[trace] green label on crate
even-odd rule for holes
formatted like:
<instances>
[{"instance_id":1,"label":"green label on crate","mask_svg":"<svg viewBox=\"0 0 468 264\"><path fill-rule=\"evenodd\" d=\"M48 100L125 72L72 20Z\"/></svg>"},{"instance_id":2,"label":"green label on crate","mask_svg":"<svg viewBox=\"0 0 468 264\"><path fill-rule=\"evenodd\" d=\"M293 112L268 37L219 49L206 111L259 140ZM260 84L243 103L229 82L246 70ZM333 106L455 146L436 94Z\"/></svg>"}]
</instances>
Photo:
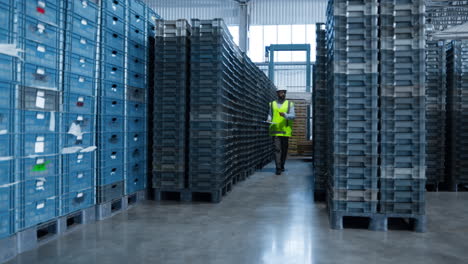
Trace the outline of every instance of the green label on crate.
<instances>
[{"instance_id":1,"label":"green label on crate","mask_svg":"<svg viewBox=\"0 0 468 264\"><path fill-rule=\"evenodd\" d=\"M32 171L35 172L40 172L48 170L47 169L47 165L51 162L49 161L44 162L46 163L38 164L34 165Z\"/></svg>"}]
</instances>

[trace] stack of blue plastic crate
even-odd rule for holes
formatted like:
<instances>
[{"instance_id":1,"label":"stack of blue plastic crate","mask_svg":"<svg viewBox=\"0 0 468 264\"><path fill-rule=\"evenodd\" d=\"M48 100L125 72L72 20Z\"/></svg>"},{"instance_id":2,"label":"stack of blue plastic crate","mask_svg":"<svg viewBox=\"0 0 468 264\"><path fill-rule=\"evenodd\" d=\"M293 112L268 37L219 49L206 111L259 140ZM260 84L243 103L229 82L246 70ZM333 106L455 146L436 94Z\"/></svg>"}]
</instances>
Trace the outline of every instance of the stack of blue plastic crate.
<instances>
[{"instance_id":1,"label":"stack of blue plastic crate","mask_svg":"<svg viewBox=\"0 0 468 264\"><path fill-rule=\"evenodd\" d=\"M146 188L147 174L147 105L148 83L148 27L152 26L148 18L148 13L152 11L142 2L135 0L129 0L128 39L128 50L126 62L127 76L125 101L126 101L125 111L126 119L126 161L125 168L126 182L125 195L133 194Z\"/></svg>"},{"instance_id":2,"label":"stack of blue plastic crate","mask_svg":"<svg viewBox=\"0 0 468 264\"><path fill-rule=\"evenodd\" d=\"M450 42L447 48L447 148L446 152L447 158L447 174L448 182L452 190L458 190L459 185L464 185L468 184L468 101L468 87L467 83L468 79L468 41L464 40Z\"/></svg>"},{"instance_id":3,"label":"stack of blue plastic crate","mask_svg":"<svg viewBox=\"0 0 468 264\"><path fill-rule=\"evenodd\" d=\"M61 197L62 215L92 206L95 202L95 177L96 173L94 164L95 160L95 131L96 113L95 98L97 90L97 72L96 68L98 40L98 14L99 10L97 1L67 0L66 5L65 47L64 54L63 107L61 115L61 125L62 175Z\"/></svg>"},{"instance_id":4,"label":"stack of blue plastic crate","mask_svg":"<svg viewBox=\"0 0 468 264\"><path fill-rule=\"evenodd\" d=\"M313 72L314 76L313 90L312 97L314 109L313 110L313 133L314 149L313 153L314 171L314 193L315 197L323 196L326 191L327 185L326 186L327 168L326 166L327 158L326 154L327 150L327 122L328 118L327 109L327 67L326 34L325 25L322 23L316 23L316 59Z\"/></svg>"},{"instance_id":5,"label":"stack of blue plastic crate","mask_svg":"<svg viewBox=\"0 0 468 264\"><path fill-rule=\"evenodd\" d=\"M98 152L97 199L99 204L108 202L121 197L124 195L125 153L125 97L126 93L125 72L127 36L127 13L129 9L125 1L104 0L101 4L100 59L100 72L98 102L98 134L97 138L98 144Z\"/></svg>"},{"instance_id":6,"label":"stack of blue plastic crate","mask_svg":"<svg viewBox=\"0 0 468 264\"><path fill-rule=\"evenodd\" d=\"M427 131L426 140L427 144L426 155L426 166L427 184L433 184L437 191L439 183L443 183L445 178L445 149L446 145L445 141L446 125L445 127L446 119L446 66L445 45L444 41L434 41L426 40L426 117L427 121L426 126Z\"/></svg>"},{"instance_id":7,"label":"stack of blue plastic crate","mask_svg":"<svg viewBox=\"0 0 468 264\"><path fill-rule=\"evenodd\" d=\"M61 78L62 64L64 17L64 1L28 1L15 2L18 22L16 33L16 47L24 51L22 54L18 79L20 84L17 96L16 127L15 156L16 162L15 172L16 189L16 231L21 230L53 219L59 215L60 175L59 119L60 103L60 96L63 82Z\"/></svg>"},{"instance_id":8,"label":"stack of blue plastic crate","mask_svg":"<svg viewBox=\"0 0 468 264\"><path fill-rule=\"evenodd\" d=\"M341 228L343 216L370 216L377 212L378 178L378 42L378 4L377 0L367 1L357 1L335 0L329 2L327 13L328 76L329 128L329 146L328 161L329 165L328 194L328 204L332 226Z\"/></svg>"},{"instance_id":9,"label":"stack of blue plastic crate","mask_svg":"<svg viewBox=\"0 0 468 264\"><path fill-rule=\"evenodd\" d=\"M186 20L156 20L155 61L154 118L154 153L153 187L159 190L180 190L187 187L186 174L186 154L188 150L188 132L189 126L187 117L189 113L189 67L191 27Z\"/></svg>"},{"instance_id":10,"label":"stack of blue plastic crate","mask_svg":"<svg viewBox=\"0 0 468 264\"><path fill-rule=\"evenodd\" d=\"M424 1L420 0L407 1L402 3L391 0L381 0L380 5L380 27L381 32L380 43L381 50L380 57L380 78L381 82L380 91L380 149L381 153L380 176L380 212L390 217L395 216L412 218L418 220L419 224L423 224L425 211L425 197L426 167L425 163L426 141L425 80L425 45L424 24L425 20Z\"/></svg>"},{"instance_id":11,"label":"stack of blue plastic crate","mask_svg":"<svg viewBox=\"0 0 468 264\"><path fill-rule=\"evenodd\" d=\"M14 232L14 215L16 206L14 192L14 187L13 183L16 181L15 166L15 132L14 121L16 104L12 98L16 98L16 92L18 81L16 74L17 63L17 58L13 56L7 55L2 52L0 55L0 86L0 143L2 147L0 150L0 239L8 236ZM14 11L14 1L3 1L0 10L0 17L2 22L0 25L0 44L7 44L14 45L15 41L13 31L14 25L13 21Z\"/></svg>"}]
</instances>

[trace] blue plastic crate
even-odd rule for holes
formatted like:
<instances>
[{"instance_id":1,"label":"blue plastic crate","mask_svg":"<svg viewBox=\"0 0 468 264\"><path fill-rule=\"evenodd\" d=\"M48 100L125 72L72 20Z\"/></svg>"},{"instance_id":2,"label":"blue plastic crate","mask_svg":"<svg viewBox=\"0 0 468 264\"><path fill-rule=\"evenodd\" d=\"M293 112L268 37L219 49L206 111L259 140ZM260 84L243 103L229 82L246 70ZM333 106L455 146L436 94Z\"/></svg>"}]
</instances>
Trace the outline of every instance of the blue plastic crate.
<instances>
[{"instance_id":1,"label":"blue plastic crate","mask_svg":"<svg viewBox=\"0 0 468 264\"><path fill-rule=\"evenodd\" d=\"M102 148L99 153L99 167L110 167L119 166L123 164L124 164L124 153L125 149L123 148Z\"/></svg>"},{"instance_id":2,"label":"blue plastic crate","mask_svg":"<svg viewBox=\"0 0 468 264\"><path fill-rule=\"evenodd\" d=\"M125 72L124 65L113 65L107 64L104 66L103 73L103 79L114 82L120 83L124 83L125 77Z\"/></svg>"},{"instance_id":3,"label":"blue plastic crate","mask_svg":"<svg viewBox=\"0 0 468 264\"><path fill-rule=\"evenodd\" d=\"M65 76L65 92L67 92L85 95L92 96L95 94L95 85L96 87L95 79L92 77L78 75L70 73L66 73Z\"/></svg>"},{"instance_id":4,"label":"blue plastic crate","mask_svg":"<svg viewBox=\"0 0 468 264\"><path fill-rule=\"evenodd\" d=\"M68 17L68 22L67 29L68 31L94 41L97 41L98 26L97 23L84 17L77 14L73 14Z\"/></svg>"},{"instance_id":5,"label":"blue plastic crate","mask_svg":"<svg viewBox=\"0 0 468 264\"><path fill-rule=\"evenodd\" d=\"M128 85L135 87L146 89L147 88L146 79L146 75L144 72L138 73L140 72L134 72L128 71Z\"/></svg>"},{"instance_id":6,"label":"blue plastic crate","mask_svg":"<svg viewBox=\"0 0 468 264\"><path fill-rule=\"evenodd\" d=\"M128 54L132 56L136 57L142 60L147 60L147 49L146 45L130 40L128 42Z\"/></svg>"},{"instance_id":7,"label":"blue plastic crate","mask_svg":"<svg viewBox=\"0 0 468 264\"><path fill-rule=\"evenodd\" d=\"M146 131L146 119L144 116L140 117L136 117L127 117L127 131L130 132L142 132Z\"/></svg>"},{"instance_id":8,"label":"blue plastic crate","mask_svg":"<svg viewBox=\"0 0 468 264\"><path fill-rule=\"evenodd\" d=\"M20 185L22 189L22 193L24 196L24 200L26 204L45 199L49 197L56 197L59 193L59 183L58 185L59 178L57 175L52 177L41 177L34 179L24 181Z\"/></svg>"},{"instance_id":9,"label":"blue plastic crate","mask_svg":"<svg viewBox=\"0 0 468 264\"><path fill-rule=\"evenodd\" d=\"M2 135L5 136L14 132L14 125L13 118L14 110L12 109L6 109L0 108L0 132L1 130L0 139ZM4 151L0 151L0 153L7 153Z\"/></svg>"},{"instance_id":10,"label":"blue plastic crate","mask_svg":"<svg viewBox=\"0 0 468 264\"><path fill-rule=\"evenodd\" d=\"M57 90L60 88L58 75L59 76L57 68L50 68L32 64L26 63L24 65L24 77L23 82L25 86L40 88L54 89Z\"/></svg>"},{"instance_id":11,"label":"blue plastic crate","mask_svg":"<svg viewBox=\"0 0 468 264\"><path fill-rule=\"evenodd\" d=\"M133 132L131 133L127 133L127 148L131 149L132 148L144 146L146 145L147 132Z\"/></svg>"},{"instance_id":12,"label":"blue plastic crate","mask_svg":"<svg viewBox=\"0 0 468 264\"><path fill-rule=\"evenodd\" d=\"M12 5L10 5L10 3L6 2L8 3L2 3L2 8L0 8L0 21L4 21L6 23L2 23L0 26L0 29L7 30L7 31L11 30L12 21L13 21L14 10ZM4 42L0 42L1 43L6 43Z\"/></svg>"},{"instance_id":13,"label":"blue plastic crate","mask_svg":"<svg viewBox=\"0 0 468 264\"><path fill-rule=\"evenodd\" d=\"M61 37L60 36L61 32L59 28L55 25L46 24L33 17L25 16L23 21L24 25L23 26L24 31L21 37L56 49L60 49L60 41Z\"/></svg>"},{"instance_id":14,"label":"blue plastic crate","mask_svg":"<svg viewBox=\"0 0 468 264\"><path fill-rule=\"evenodd\" d=\"M128 70L132 72L139 73L145 73L146 71L146 61L141 59L137 57L129 56L128 61Z\"/></svg>"},{"instance_id":15,"label":"blue plastic crate","mask_svg":"<svg viewBox=\"0 0 468 264\"><path fill-rule=\"evenodd\" d=\"M59 111L59 102L60 92L52 90L44 89L33 88L24 86L20 86L19 92L20 103L19 108L24 109L36 111Z\"/></svg>"},{"instance_id":16,"label":"blue plastic crate","mask_svg":"<svg viewBox=\"0 0 468 264\"><path fill-rule=\"evenodd\" d=\"M22 228L26 228L34 226L38 224L46 222L53 219L58 216L58 199L55 197L51 197L46 199L27 204L22 208L21 216Z\"/></svg>"},{"instance_id":17,"label":"blue plastic crate","mask_svg":"<svg viewBox=\"0 0 468 264\"><path fill-rule=\"evenodd\" d=\"M125 35L125 19L115 14L107 12L103 12L103 21L102 26L105 30L109 30L113 32L117 33L121 35Z\"/></svg>"},{"instance_id":18,"label":"blue plastic crate","mask_svg":"<svg viewBox=\"0 0 468 264\"><path fill-rule=\"evenodd\" d=\"M120 115L102 115L98 118L100 118L100 131L103 132L120 132L124 130L124 116Z\"/></svg>"},{"instance_id":19,"label":"blue plastic crate","mask_svg":"<svg viewBox=\"0 0 468 264\"><path fill-rule=\"evenodd\" d=\"M90 115L71 113L63 113L62 115L65 132L68 133L72 127L73 126L79 126L81 130L81 132L86 133L93 133L95 132L94 127L95 116L94 115Z\"/></svg>"},{"instance_id":20,"label":"blue plastic crate","mask_svg":"<svg viewBox=\"0 0 468 264\"><path fill-rule=\"evenodd\" d=\"M94 60L96 59L97 46L95 41L91 40L79 35L67 32L66 37L66 52L69 52Z\"/></svg>"},{"instance_id":21,"label":"blue plastic crate","mask_svg":"<svg viewBox=\"0 0 468 264\"><path fill-rule=\"evenodd\" d=\"M65 106L65 110L68 112L72 113L85 114L93 114L95 111L95 99L94 97L77 94L71 93L66 93L64 97Z\"/></svg>"},{"instance_id":22,"label":"blue plastic crate","mask_svg":"<svg viewBox=\"0 0 468 264\"><path fill-rule=\"evenodd\" d=\"M105 64L110 64L114 65L123 66L124 65L125 53L119 49L116 49L111 46L106 46L103 50L103 54L102 54Z\"/></svg>"},{"instance_id":23,"label":"blue plastic crate","mask_svg":"<svg viewBox=\"0 0 468 264\"><path fill-rule=\"evenodd\" d=\"M106 185L118 182L123 180L124 178L124 166L125 165L121 164L117 166L105 167L99 169L98 181L99 185Z\"/></svg>"},{"instance_id":24,"label":"blue plastic crate","mask_svg":"<svg viewBox=\"0 0 468 264\"><path fill-rule=\"evenodd\" d=\"M146 31L130 25L129 32L129 38L138 43L146 43L147 41Z\"/></svg>"},{"instance_id":25,"label":"blue plastic crate","mask_svg":"<svg viewBox=\"0 0 468 264\"><path fill-rule=\"evenodd\" d=\"M135 87L127 86L127 90L126 99L129 101L137 102L141 103L145 103L146 101L147 94L147 90L140 88ZM127 108L129 104L127 102Z\"/></svg>"},{"instance_id":26,"label":"blue plastic crate","mask_svg":"<svg viewBox=\"0 0 468 264\"><path fill-rule=\"evenodd\" d=\"M99 0L68 0L68 10L70 10L72 14L73 13L83 17L95 23L97 23L98 19L98 9L97 2Z\"/></svg>"},{"instance_id":27,"label":"blue plastic crate","mask_svg":"<svg viewBox=\"0 0 468 264\"><path fill-rule=\"evenodd\" d=\"M125 49L125 35L123 34L119 34L119 33L108 30L103 30L102 33L102 44L108 47L122 51L126 50Z\"/></svg>"},{"instance_id":28,"label":"blue plastic crate","mask_svg":"<svg viewBox=\"0 0 468 264\"><path fill-rule=\"evenodd\" d=\"M147 172L146 167L146 161L141 161L143 162L128 164L127 167L126 192L126 194L131 194L144 189L146 185L146 176Z\"/></svg>"},{"instance_id":29,"label":"blue plastic crate","mask_svg":"<svg viewBox=\"0 0 468 264\"><path fill-rule=\"evenodd\" d=\"M41 21L54 25L61 25L61 20L60 15L62 12L60 4L63 4L63 1L49 0L42 0L40 1L34 0L19 1L21 2L17 6L21 9L22 13L35 18Z\"/></svg>"},{"instance_id":30,"label":"blue plastic crate","mask_svg":"<svg viewBox=\"0 0 468 264\"><path fill-rule=\"evenodd\" d=\"M90 188L94 187L95 181L95 173L94 169L89 169L89 166L87 170L82 170L74 171L70 172L64 169L63 178L63 189L62 193L72 192Z\"/></svg>"},{"instance_id":31,"label":"blue plastic crate","mask_svg":"<svg viewBox=\"0 0 468 264\"><path fill-rule=\"evenodd\" d=\"M107 81L102 80L100 84L101 86L100 93L101 91L101 96L109 98L113 98L121 100L123 100L125 96L125 87L123 83L122 83Z\"/></svg>"},{"instance_id":32,"label":"blue plastic crate","mask_svg":"<svg viewBox=\"0 0 468 264\"><path fill-rule=\"evenodd\" d=\"M124 101L122 100L110 98L101 98L100 101L100 114L107 115L119 115L123 116L124 114Z\"/></svg>"},{"instance_id":33,"label":"blue plastic crate","mask_svg":"<svg viewBox=\"0 0 468 264\"><path fill-rule=\"evenodd\" d=\"M14 197L13 194L14 191L12 186L8 185L0 187L0 212L3 211L8 211L12 209L13 209L12 199L10 198Z\"/></svg>"},{"instance_id":34,"label":"blue plastic crate","mask_svg":"<svg viewBox=\"0 0 468 264\"><path fill-rule=\"evenodd\" d=\"M59 172L59 164L57 156L46 156L42 157L30 158L25 158L20 160L20 168L24 175L24 179L34 179L38 177L52 177L56 176Z\"/></svg>"},{"instance_id":35,"label":"blue plastic crate","mask_svg":"<svg viewBox=\"0 0 468 264\"><path fill-rule=\"evenodd\" d=\"M70 147L80 147L85 148L96 145L94 143L94 133L83 133L80 137L76 137L78 136L67 133L63 135L63 143L65 148Z\"/></svg>"},{"instance_id":36,"label":"blue plastic crate","mask_svg":"<svg viewBox=\"0 0 468 264\"><path fill-rule=\"evenodd\" d=\"M0 161L0 186L4 186L14 181L15 179L14 161L13 159L11 160L4 160Z\"/></svg>"},{"instance_id":37,"label":"blue plastic crate","mask_svg":"<svg viewBox=\"0 0 468 264\"><path fill-rule=\"evenodd\" d=\"M123 18L125 17L125 10L127 9L126 2L127 1L117 0L103 0L102 3L103 9L104 11L120 17Z\"/></svg>"},{"instance_id":38,"label":"blue plastic crate","mask_svg":"<svg viewBox=\"0 0 468 264\"><path fill-rule=\"evenodd\" d=\"M59 56L58 51L56 48L44 45L30 40L25 40L25 52L24 61L33 64L50 68L57 68L59 65Z\"/></svg>"},{"instance_id":39,"label":"blue plastic crate","mask_svg":"<svg viewBox=\"0 0 468 264\"><path fill-rule=\"evenodd\" d=\"M138 29L142 31L145 31L146 29L146 25L147 23L146 18L144 14L144 12L138 12L130 11L130 25L131 25Z\"/></svg>"},{"instance_id":40,"label":"blue plastic crate","mask_svg":"<svg viewBox=\"0 0 468 264\"><path fill-rule=\"evenodd\" d=\"M127 150L127 160L130 162L139 162L147 159L147 156L146 149L147 148L139 146L141 147L137 147L129 148Z\"/></svg>"},{"instance_id":41,"label":"blue plastic crate","mask_svg":"<svg viewBox=\"0 0 468 264\"><path fill-rule=\"evenodd\" d=\"M124 147L124 133L120 132L113 132L109 133L105 132L107 133L101 133L99 136L99 145L101 149L112 149L117 148L115 149L120 149Z\"/></svg>"},{"instance_id":42,"label":"blue plastic crate","mask_svg":"<svg viewBox=\"0 0 468 264\"><path fill-rule=\"evenodd\" d=\"M67 214L83 209L90 207L95 204L94 203L95 199L94 192L94 188L90 188L84 190L72 191L61 196L62 204L62 215Z\"/></svg>"},{"instance_id":43,"label":"blue plastic crate","mask_svg":"<svg viewBox=\"0 0 468 264\"><path fill-rule=\"evenodd\" d=\"M24 156L37 155L44 155L55 154L59 153L58 143L57 142L57 138L58 138L56 133L29 133L27 134L23 134L22 138L23 142L22 141L24 147L23 152Z\"/></svg>"},{"instance_id":44,"label":"blue plastic crate","mask_svg":"<svg viewBox=\"0 0 468 264\"><path fill-rule=\"evenodd\" d=\"M127 101L127 115L130 116L145 116L146 114L147 109L147 105L142 103L130 101Z\"/></svg>"},{"instance_id":45,"label":"blue plastic crate","mask_svg":"<svg viewBox=\"0 0 468 264\"><path fill-rule=\"evenodd\" d=\"M6 55L0 54L0 80L7 81L11 81L16 79L14 74L16 73L16 58Z\"/></svg>"},{"instance_id":46,"label":"blue plastic crate","mask_svg":"<svg viewBox=\"0 0 468 264\"><path fill-rule=\"evenodd\" d=\"M147 9L145 3L141 1L135 0L131 0L127 3L129 3L129 8L130 6L131 11L136 13L139 14L144 17L146 9Z\"/></svg>"},{"instance_id":47,"label":"blue plastic crate","mask_svg":"<svg viewBox=\"0 0 468 264\"><path fill-rule=\"evenodd\" d=\"M22 121L22 131L25 133L45 133L58 132L57 124L59 123L58 116L57 112L50 112L28 111L21 111Z\"/></svg>"},{"instance_id":48,"label":"blue plastic crate","mask_svg":"<svg viewBox=\"0 0 468 264\"><path fill-rule=\"evenodd\" d=\"M94 162L94 152L86 152L84 153L80 152L76 152L78 153L66 154L62 155L62 160L64 168L64 172L69 173L85 171L91 169Z\"/></svg>"},{"instance_id":49,"label":"blue plastic crate","mask_svg":"<svg viewBox=\"0 0 468 264\"><path fill-rule=\"evenodd\" d=\"M66 64L66 68L65 70L66 72L82 76L93 78L96 76L96 60L90 59L90 58L79 55L78 54L68 53L68 54L65 60Z\"/></svg>"},{"instance_id":50,"label":"blue plastic crate","mask_svg":"<svg viewBox=\"0 0 468 264\"><path fill-rule=\"evenodd\" d=\"M10 236L13 232L14 228L13 222L14 224L14 211L12 210L0 210L0 239L6 237Z\"/></svg>"}]
</instances>

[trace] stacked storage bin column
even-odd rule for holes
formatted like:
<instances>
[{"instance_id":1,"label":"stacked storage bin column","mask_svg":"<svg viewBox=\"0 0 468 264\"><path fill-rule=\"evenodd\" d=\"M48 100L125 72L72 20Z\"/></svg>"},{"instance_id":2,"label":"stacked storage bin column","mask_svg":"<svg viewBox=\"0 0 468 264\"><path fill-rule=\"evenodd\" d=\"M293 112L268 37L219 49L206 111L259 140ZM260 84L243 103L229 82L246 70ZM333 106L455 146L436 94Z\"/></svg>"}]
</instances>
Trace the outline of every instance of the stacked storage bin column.
<instances>
[{"instance_id":1,"label":"stacked storage bin column","mask_svg":"<svg viewBox=\"0 0 468 264\"><path fill-rule=\"evenodd\" d=\"M95 167L95 136L96 108L95 104L97 80L96 62L97 58L98 28L98 1L67 0L66 15L66 30L65 34L66 40L64 55L65 64L64 75L64 90L63 97L64 107L61 120L62 128L61 142L62 158L62 187L61 191L62 215L92 206L95 202L95 178L96 174Z\"/></svg>"},{"instance_id":2,"label":"stacked storage bin column","mask_svg":"<svg viewBox=\"0 0 468 264\"><path fill-rule=\"evenodd\" d=\"M16 74L17 65L18 58L3 54L0 54L0 89L0 143L2 147L0 149L0 240L10 235L15 231L14 220L15 207L20 205L15 203L14 194L14 183L17 177L15 173L15 117L16 99L16 92L18 81ZM13 46L16 44L13 28L14 28L13 18L14 14L14 1L3 1L0 7L0 17L3 21L0 25L0 44L9 44Z\"/></svg>"},{"instance_id":3,"label":"stacked storage bin column","mask_svg":"<svg viewBox=\"0 0 468 264\"><path fill-rule=\"evenodd\" d=\"M63 32L64 22L64 1L52 0L37 1L31 0L15 2L18 14L18 31L17 47L24 51L22 58L19 94L19 109L16 113L16 128L21 132L17 135L16 148L20 153L16 157L16 171L18 172L16 182L21 182L17 185L16 198L17 203L16 226L18 231L53 219L59 215L60 164L59 131L60 91L62 87L61 73L62 69Z\"/></svg>"},{"instance_id":4,"label":"stacked storage bin column","mask_svg":"<svg viewBox=\"0 0 468 264\"><path fill-rule=\"evenodd\" d=\"M370 1L357 1L335 0L329 2L327 14L328 75L330 132L328 195L328 204L332 226L341 227L343 216L369 216L377 212L378 156L377 150L378 116L377 110L378 96L378 64L377 60L378 52L378 29L377 20L378 4L376 0Z\"/></svg>"},{"instance_id":5,"label":"stacked storage bin column","mask_svg":"<svg viewBox=\"0 0 468 264\"><path fill-rule=\"evenodd\" d=\"M125 139L125 73L127 34L127 29L126 18L128 9L125 1L119 0L104 0L101 4L101 15L100 72L98 106L98 151L97 204L105 203L124 196L124 173L125 159L124 155Z\"/></svg>"},{"instance_id":6,"label":"stacked storage bin column","mask_svg":"<svg viewBox=\"0 0 468 264\"><path fill-rule=\"evenodd\" d=\"M427 132L426 166L427 184L434 184L437 191L439 183L444 182L445 174L445 149L446 145L445 141L446 125L446 96L447 92L446 83L446 66L445 45L444 41L432 41L426 40L426 114L427 122L426 126Z\"/></svg>"},{"instance_id":7,"label":"stacked storage bin column","mask_svg":"<svg viewBox=\"0 0 468 264\"><path fill-rule=\"evenodd\" d=\"M380 212L389 215L403 215L416 217L425 213L425 150L425 118L425 46L424 23L424 4L422 0L409 1L402 3L392 0L387 0L380 3L380 16L381 36L380 40L381 52L381 70L380 74L381 82L380 91L381 139L380 148L381 152L380 183Z\"/></svg>"},{"instance_id":8,"label":"stacked storage bin column","mask_svg":"<svg viewBox=\"0 0 468 264\"><path fill-rule=\"evenodd\" d=\"M186 20L168 21L156 20L155 59L154 111L153 118L154 129L153 176L153 187L157 191L179 191L188 187L186 178L188 143L188 135L189 91L189 65L191 28Z\"/></svg>"},{"instance_id":9,"label":"stacked storage bin column","mask_svg":"<svg viewBox=\"0 0 468 264\"><path fill-rule=\"evenodd\" d=\"M468 98L468 65L468 41L463 40L461 41L454 41L449 44L447 50L447 142L447 178L452 190L457 191L460 184L468 184Z\"/></svg>"},{"instance_id":10,"label":"stacked storage bin column","mask_svg":"<svg viewBox=\"0 0 468 264\"><path fill-rule=\"evenodd\" d=\"M325 25L322 23L316 23L316 38L317 42L316 49L316 61L314 66L313 101L314 110L313 111L313 132L314 150L313 154L314 166L315 169L314 194L320 195L326 192L326 181L327 173L326 160L327 128L327 86L326 82L327 74L326 62L327 58L326 43L326 34Z\"/></svg>"},{"instance_id":11,"label":"stacked storage bin column","mask_svg":"<svg viewBox=\"0 0 468 264\"><path fill-rule=\"evenodd\" d=\"M239 88L234 75L240 71L239 64L241 53L235 45L224 22L220 19L208 20L200 20L192 19L191 57L190 112L190 162L189 173L190 187L192 191L211 192L213 201L219 201L223 190L230 187L238 162L238 153L236 143L235 131L238 126L234 118L243 107L237 104Z\"/></svg>"},{"instance_id":12,"label":"stacked storage bin column","mask_svg":"<svg viewBox=\"0 0 468 264\"><path fill-rule=\"evenodd\" d=\"M147 8L144 3L136 0L129 0L129 25L127 63L126 101L125 113L126 117L126 146L125 179L126 183L125 194L129 195L145 189L147 179L146 175L147 171L147 101L148 86L147 67L148 42L147 29L148 25L147 18Z\"/></svg>"}]
</instances>

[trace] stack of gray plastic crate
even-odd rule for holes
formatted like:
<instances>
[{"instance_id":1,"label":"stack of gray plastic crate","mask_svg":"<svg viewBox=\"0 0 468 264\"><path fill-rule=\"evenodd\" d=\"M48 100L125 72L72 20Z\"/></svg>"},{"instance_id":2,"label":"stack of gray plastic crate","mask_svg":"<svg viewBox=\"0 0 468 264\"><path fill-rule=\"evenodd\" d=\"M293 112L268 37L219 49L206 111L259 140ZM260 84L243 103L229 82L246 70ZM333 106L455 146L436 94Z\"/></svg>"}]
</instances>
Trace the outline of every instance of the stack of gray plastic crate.
<instances>
[{"instance_id":1,"label":"stack of gray plastic crate","mask_svg":"<svg viewBox=\"0 0 468 264\"><path fill-rule=\"evenodd\" d=\"M314 108L313 111L313 132L314 150L313 154L314 170L314 194L316 198L323 197L327 187L326 184L327 165L326 164L327 158L326 154L327 150L327 122L328 118L327 109L327 68L326 34L325 25L322 23L316 23L316 59L313 72L314 76L313 91L312 95Z\"/></svg>"},{"instance_id":2,"label":"stack of gray plastic crate","mask_svg":"<svg viewBox=\"0 0 468 264\"><path fill-rule=\"evenodd\" d=\"M445 125L446 121L446 66L445 45L444 41L434 41L426 40L426 115L427 121L426 125L427 133L426 166L427 184L434 185L437 191L439 183L444 182L445 174L445 137L446 129Z\"/></svg>"},{"instance_id":3,"label":"stack of gray plastic crate","mask_svg":"<svg viewBox=\"0 0 468 264\"><path fill-rule=\"evenodd\" d=\"M344 216L370 216L377 212L378 176L378 71L378 24L377 20L378 4L376 0L368 1L357 1L335 0L329 2L327 11L328 81L329 120L328 151L329 176L328 181L328 203L331 225L337 228L342 227L342 220Z\"/></svg>"},{"instance_id":4,"label":"stack of gray plastic crate","mask_svg":"<svg viewBox=\"0 0 468 264\"><path fill-rule=\"evenodd\" d=\"M468 184L468 98L468 87L467 83L468 79L468 41L463 40L450 42L447 49L447 153L447 174L448 182L452 190L458 190L459 185Z\"/></svg>"},{"instance_id":5,"label":"stack of gray plastic crate","mask_svg":"<svg viewBox=\"0 0 468 264\"><path fill-rule=\"evenodd\" d=\"M453 26L462 24L468 22L468 9L466 5L465 1L434 1L434 4L428 3L427 8L427 24L432 25L433 29L437 31L441 31Z\"/></svg>"},{"instance_id":6,"label":"stack of gray plastic crate","mask_svg":"<svg viewBox=\"0 0 468 264\"><path fill-rule=\"evenodd\" d=\"M401 2L391 0L385 1L381 0L380 5L380 48L380 78L381 82L380 93L380 135L381 139L380 146L381 155L380 174L380 212L390 217L401 217L405 216L418 220L422 220L425 213L425 190L426 174L425 169L426 137L425 88L425 67L424 2L420 0Z\"/></svg>"},{"instance_id":7,"label":"stack of gray plastic crate","mask_svg":"<svg viewBox=\"0 0 468 264\"><path fill-rule=\"evenodd\" d=\"M153 116L154 132L153 138L154 142L153 159L153 186L157 194L161 191L179 191L187 187L186 163L188 148L188 123L190 88L189 72L190 44L191 27L186 20L156 20L155 59L154 112Z\"/></svg>"},{"instance_id":8,"label":"stack of gray plastic crate","mask_svg":"<svg viewBox=\"0 0 468 264\"><path fill-rule=\"evenodd\" d=\"M102 204L122 197L124 193L125 137L125 95L126 83L125 72L127 37L127 17L128 7L125 1L118 1L106 0L101 3L100 57L100 69L99 92L97 99L98 103L98 158L97 197L98 204Z\"/></svg>"},{"instance_id":9,"label":"stack of gray plastic crate","mask_svg":"<svg viewBox=\"0 0 468 264\"><path fill-rule=\"evenodd\" d=\"M148 54L149 50L148 43L148 27L152 25L148 20L148 13L152 12L142 1L136 0L128 0L128 15L126 19L128 22L128 35L126 59L126 70L127 72L125 102L125 112L126 122L125 129L126 133L125 138L125 195L132 195L145 189L147 185L147 155L148 131L147 127L148 83Z\"/></svg>"},{"instance_id":10,"label":"stack of gray plastic crate","mask_svg":"<svg viewBox=\"0 0 468 264\"><path fill-rule=\"evenodd\" d=\"M238 104L241 84L239 80L242 76L241 67L242 57L238 48L234 43L227 27L221 19L207 20L192 19L190 86L190 117L189 186L192 191L211 192L213 201L219 201L221 197L221 190L225 189L232 181L238 160L237 141L234 133L237 128L237 123L233 117L239 115L242 109Z\"/></svg>"}]
</instances>

